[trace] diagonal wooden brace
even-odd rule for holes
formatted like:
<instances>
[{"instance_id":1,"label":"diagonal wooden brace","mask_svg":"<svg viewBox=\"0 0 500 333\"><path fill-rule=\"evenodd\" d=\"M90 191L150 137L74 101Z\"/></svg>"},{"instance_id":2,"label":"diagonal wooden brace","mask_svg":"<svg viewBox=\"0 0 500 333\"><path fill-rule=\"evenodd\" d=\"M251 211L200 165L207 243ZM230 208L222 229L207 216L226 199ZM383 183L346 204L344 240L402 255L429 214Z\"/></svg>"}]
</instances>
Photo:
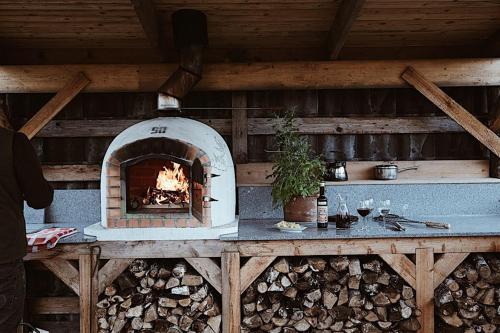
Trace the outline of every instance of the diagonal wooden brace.
<instances>
[{"instance_id":1,"label":"diagonal wooden brace","mask_svg":"<svg viewBox=\"0 0 500 333\"><path fill-rule=\"evenodd\" d=\"M199 273L220 293L222 293L222 274L221 269L212 259L208 258L185 258L186 261Z\"/></svg>"},{"instance_id":2,"label":"diagonal wooden brace","mask_svg":"<svg viewBox=\"0 0 500 333\"><path fill-rule=\"evenodd\" d=\"M416 289L416 265L404 254L380 254L379 256L397 273L414 289Z\"/></svg>"}]
</instances>

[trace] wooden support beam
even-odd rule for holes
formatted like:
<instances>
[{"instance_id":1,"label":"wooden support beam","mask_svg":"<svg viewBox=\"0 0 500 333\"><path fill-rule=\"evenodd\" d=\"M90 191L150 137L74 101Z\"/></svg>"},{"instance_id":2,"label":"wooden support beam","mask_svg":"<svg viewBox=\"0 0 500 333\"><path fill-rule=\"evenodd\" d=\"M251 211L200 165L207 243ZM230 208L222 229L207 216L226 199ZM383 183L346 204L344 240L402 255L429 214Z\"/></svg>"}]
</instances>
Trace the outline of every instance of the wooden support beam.
<instances>
[{"instance_id":1,"label":"wooden support beam","mask_svg":"<svg viewBox=\"0 0 500 333\"><path fill-rule=\"evenodd\" d=\"M42 167L44 175L47 180L55 182L62 181L99 181L101 173L101 165L44 165Z\"/></svg>"},{"instance_id":2,"label":"wooden support beam","mask_svg":"<svg viewBox=\"0 0 500 333\"><path fill-rule=\"evenodd\" d=\"M222 282L222 313L223 333L240 333L240 328L241 313L240 310L240 256L238 252L223 252L221 256Z\"/></svg>"},{"instance_id":3,"label":"wooden support beam","mask_svg":"<svg viewBox=\"0 0 500 333\"><path fill-rule=\"evenodd\" d=\"M221 269L212 259L208 258L185 258L186 261L199 273L220 293L222 293L222 274Z\"/></svg>"},{"instance_id":4,"label":"wooden support beam","mask_svg":"<svg viewBox=\"0 0 500 333\"><path fill-rule=\"evenodd\" d=\"M105 290L106 286L110 285L124 270L128 268L128 266L132 263L134 259L111 259L98 271L98 296Z\"/></svg>"},{"instance_id":5,"label":"wooden support beam","mask_svg":"<svg viewBox=\"0 0 500 333\"><path fill-rule=\"evenodd\" d=\"M293 62L255 63L224 63L204 65L203 79L196 85L195 90L233 90L316 89L406 87L406 83L400 76L407 66L413 66L430 80L440 86L491 86L500 85L500 59L477 58L473 59L394 60L360 61ZM179 64L105 64L101 65L89 64L87 65L46 65L0 66L0 93L36 93L57 92L69 80L79 72L84 72L91 81L84 92L146 92L156 91L177 68Z\"/></svg>"},{"instance_id":6,"label":"wooden support beam","mask_svg":"<svg viewBox=\"0 0 500 333\"><path fill-rule=\"evenodd\" d=\"M20 132L24 133L30 139L33 137L55 116L84 88L91 82L88 79L84 74L80 72L69 82L48 102L21 128Z\"/></svg>"},{"instance_id":7,"label":"wooden support beam","mask_svg":"<svg viewBox=\"0 0 500 333\"><path fill-rule=\"evenodd\" d=\"M53 273L71 289L75 292L76 295L80 295L80 277L79 272L69 261L62 259L53 258L53 259L42 260L41 262Z\"/></svg>"},{"instance_id":8,"label":"wooden support beam","mask_svg":"<svg viewBox=\"0 0 500 333\"><path fill-rule=\"evenodd\" d=\"M483 124L430 80L418 72L413 67L408 67L401 76L405 80L419 91L444 112L459 124L468 132L484 145L497 156L500 157L500 137L498 136L485 125Z\"/></svg>"},{"instance_id":9,"label":"wooden support beam","mask_svg":"<svg viewBox=\"0 0 500 333\"><path fill-rule=\"evenodd\" d=\"M251 284L276 258L275 256L270 256L268 257L253 257L248 260L242 268L241 266L240 275L240 293L243 293Z\"/></svg>"},{"instance_id":10,"label":"wooden support beam","mask_svg":"<svg viewBox=\"0 0 500 333\"><path fill-rule=\"evenodd\" d=\"M38 315L42 315L67 314L79 314L80 311L79 306L79 297L36 297L27 299L27 304L30 314Z\"/></svg>"},{"instance_id":11,"label":"wooden support beam","mask_svg":"<svg viewBox=\"0 0 500 333\"><path fill-rule=\"evenodd\" d=\"M433 283L434 289L438 287L462 262L466 259L469 254L470 253L465 252L461 253L445 253L435 262L434 267L434 274Z\"/></svg>"},{"instance_id":12,"label":"wooden support beam","mask_svg":"<svg viewBox=\"0 0 500 333\"><path fill-rule=\"evenodd\" d=\"M80 304L80 333L91 333L94 314L92 312L93 307L92 292L92 256L88 254L79 256L79 280L80 292L79 296Z\"/></svg>"},{"instance_id":13,"label":"wooden support beam","mask_svg":"<svg viewBox=\"0 0 500 333\"><path fill-rule=\"evenodd\" d=\"M413 288L416 289L416 266L406 255L402 254L380 254L379 256L397 273Z\"/></svg>"},{"instance_id":14,"label":"wooden support beam","mask_svg":"<svg viewBox=\"0 0 500 333\"><path fill-rule=\"evenodd\" d=\"M246 92L233 92L232 97L232 107L235 108L232 112L232 142L233 158L236 163L247 163L248 147L248 120L246 106L247 108L247 99Z\"/></svg>"},{"instance_id":15,"label":"wooden support beam","mask_svg":"<svg viewBox=\"0 0 500 333\"><path fill-rule=\"evenodd\" d=\"M152 48L159 52L163 59L165 59L165 48L163 44L160 40L160 35L159 21L155 9L154 4L152 0L130 0L133 6L137 17L144 33Z\"/></svg>"},{"instance_id":16,"label":"wooden support beam","mask_svg":"<svg viewBox=\"0 0 500 333\"><path fill-rule=\"evenodd\" d=\"M433 332L434 330L434 304L433 300L434 296L433 280L434 256L434 252L432 248L416 248L416 299L417 307L421 310L422 314L419 319L422 328L418 331L422 333Z\"/></svg>"},{"instance_id":17,"label":"wooden support beam","mask_svg":"<svg viewBox=\"0 0 500 333\"><path fill-rule=\"evenodd\" d=\"M365 0L342 0L330 29L328 39L328 46L329 58L333 60L338 58L341 51L347 39L349 33L365 2Z\"/></svg>"}]
</instances>

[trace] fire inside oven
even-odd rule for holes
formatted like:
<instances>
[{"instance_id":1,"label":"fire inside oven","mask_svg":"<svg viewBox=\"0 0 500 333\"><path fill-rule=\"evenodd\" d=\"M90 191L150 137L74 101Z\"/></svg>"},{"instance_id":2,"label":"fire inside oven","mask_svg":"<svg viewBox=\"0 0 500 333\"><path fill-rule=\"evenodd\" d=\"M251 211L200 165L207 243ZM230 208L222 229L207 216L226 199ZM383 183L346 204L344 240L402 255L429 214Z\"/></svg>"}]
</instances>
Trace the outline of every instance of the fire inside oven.
<instances>
[{"instance_id":1,"label":"fire inside oven","mask_svg":"<svg viewBox=\"0 0 500 333\"><path fill-rule=\"evenodd\" d=\"M127 165L125 169L126 177L126 203L127 213L150 214L177 213L189 213L192 194L191 167L176 160L161 158L147 158Z\"/></svg>"}]
</instances>

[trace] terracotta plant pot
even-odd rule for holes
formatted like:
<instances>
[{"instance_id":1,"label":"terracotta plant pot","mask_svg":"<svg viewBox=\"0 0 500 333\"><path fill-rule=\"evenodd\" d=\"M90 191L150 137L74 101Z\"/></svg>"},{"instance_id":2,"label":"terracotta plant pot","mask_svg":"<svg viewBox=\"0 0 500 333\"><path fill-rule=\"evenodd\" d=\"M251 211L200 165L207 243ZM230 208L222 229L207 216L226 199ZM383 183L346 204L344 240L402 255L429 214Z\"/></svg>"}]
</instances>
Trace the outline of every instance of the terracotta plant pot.
<instances>
[{"instance_id":1,"label":"terracotta plant pot","mask_svg":"<svg viewBox=\"0 0 500 333\"><path fill-rule=\"evenodd\" d=\"M317 222L317 196L309 196L307 197L298 197L293 199L288 203L284 207L284 220L290 222Z\"/></svg>"}]
</instances>

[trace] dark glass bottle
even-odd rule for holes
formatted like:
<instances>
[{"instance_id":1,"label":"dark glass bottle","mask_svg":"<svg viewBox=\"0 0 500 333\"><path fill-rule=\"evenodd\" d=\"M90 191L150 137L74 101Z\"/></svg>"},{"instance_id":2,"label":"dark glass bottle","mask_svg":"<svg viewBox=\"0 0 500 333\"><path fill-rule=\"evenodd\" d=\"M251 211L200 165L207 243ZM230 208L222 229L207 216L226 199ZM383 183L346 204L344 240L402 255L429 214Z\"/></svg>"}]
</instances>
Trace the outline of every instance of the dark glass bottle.
<instances>
[{"instance_id":1,"label":"dark glass bottle","mask_svg":"<svg viewBox=\"0 0 500 333\"><path fill-rule=\"evenodd\" d=\"M317 227L321 229L325 229L328 228L328 201L326 196L325 195L325 183L321 181L320 186L320 195L317 200Z\"/></svg>"}]
</instances>

